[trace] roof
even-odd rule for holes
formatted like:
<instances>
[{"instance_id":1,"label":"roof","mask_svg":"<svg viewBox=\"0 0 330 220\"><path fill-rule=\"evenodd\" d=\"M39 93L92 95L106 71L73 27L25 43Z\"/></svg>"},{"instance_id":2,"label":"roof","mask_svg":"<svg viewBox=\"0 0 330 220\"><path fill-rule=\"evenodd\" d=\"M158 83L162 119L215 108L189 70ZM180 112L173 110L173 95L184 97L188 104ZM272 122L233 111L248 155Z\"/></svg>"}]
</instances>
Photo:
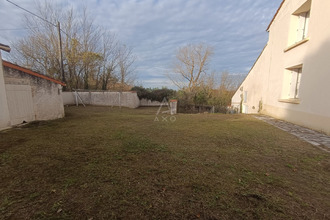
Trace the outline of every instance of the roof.
<instances>
[{"instance_id":1,"label":"roof","mask_svg":"<svg viewBox=\"0 0 330 220\"><path fill-rule=\"evenodd\" d=\"M25 73L34 76L50 81L61 85L63 86L67 86L66 85L65 83L60 81L44 75L38 73L26 68L20 66L9 62L4 60L3 61L3 66L7 67L24 72Z\"/></svg>"},{"instance_id":2,"label":"roof","mask_svg":"<svg viewBox=\"0 0 330 220\"><path fill-rule=\"evenodd\" d=\"M277 15L282 7L285 1L286 0L283 0L277 11L271 21L266 30L267 31L269 31L270 27L275 19Z\"/></svg>"},{"instance_id":3,"label":"roof","mask_svg":"<svg viewBox=\"0 0 330 220\"><path fill-rule=\"evenodd\" d=\"M0 43L0 49L6 51L6 52L10 52L11 48L7 45L3 44Z\"/></svg>"}]
</instances>

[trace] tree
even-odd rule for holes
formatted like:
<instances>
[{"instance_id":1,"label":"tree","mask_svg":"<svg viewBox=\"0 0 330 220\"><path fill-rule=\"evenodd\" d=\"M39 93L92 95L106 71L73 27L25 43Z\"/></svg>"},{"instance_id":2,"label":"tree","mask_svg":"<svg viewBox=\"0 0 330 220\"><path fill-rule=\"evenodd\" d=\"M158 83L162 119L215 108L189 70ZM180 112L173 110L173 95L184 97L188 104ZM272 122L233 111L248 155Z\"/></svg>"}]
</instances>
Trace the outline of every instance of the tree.
<instances>
[{"instance_id":1,"label":"tree","mask_svg":"<svg viewBox=\"0 0 330 220\"><path fill-rule=\"evenodd\" d=\"M107 90L109 84L115 84L118 82L118 78L115 73L115 71L118 65L119 53L119 45L118 47L119 42L116 39L115 35L108 34L104 34L103 37L103 66L102 64L99 74L100 72L100 78L99 82L101 82L101 89L103 90Z\"/></svg>"},{"instance_id":2,"label":"tree","mask_svg":"<svg viewBox=\"0 0 330 220\"><path fill-rule=\"evenodd\" d=\"M220 76L215 73L210 74L206 76L202 82L198 85L200 86L195 87L193 92L186 90L180 90L177 94L177 98L179 102L181 112L182 110L190 113L192 108L193 110L197 106L203 110L203 106L215 106L215 112L219 112L226 113L228 105L231 103L231 99L235 92L242 79L241 75L230 74L227 72L222 72Z\"/></svg>"},{"instance_id":3,"label":"tree","mask_svg":"<svg viewBox=\"0 0 330 220\"><path fill-rule=\"evenodd\" d=\"M145 88L141 86L136 86L132 88L131 91L136 91L139 98L140 99L145 99L153 101L157 101L162 102L164 99L169 100L169 99L174 97L177 91L164 87L160 89L156 88Z\"/></svg>"},{"instance_id":4,"label":"tree","mask_svg":"<svg viewBox=\"0 0 330 220\"><path fill-rule=\"evenodd\" d=\"M173 70L173 74L168 74L169 79L180 89L185 89L191 92L195 90L203 81L206 74L207 69L208 65L210 59L213 54L213 48L205 44L201 43L199 44L190 44L186 46L179 48L176 54L176 59L174 63Z\"/></svg>"},{"instance_id":5,"label":"tree","mask_svg":"<svg viewBox=\"0 0 330 220\"><path fill-rule=\"evenodd\" d=\"M127 75L133 75L133 64L135 60L132 50L127 47L123 48L116 35L94 24L93 20L85 7L78 17L73 9L64 10L47 1L43 4L37 3L37 14L44 18L43 20L33 16L26 16L26 26L28 29L28 36L24 38L12 43L14 49L11 58L13 62L57 79L62 79L60 68L58 36L56 28L53 24L61 23L63 58L65 76L68 89L101 89L106 90L118 83L119 76L125 75L122 81L127 82L129 77L131 84L133 80Z\"/></svg>"},{"instance_id":6,"label":"tree","mask_svg":"<svg viewBox=\"0 0 330 220\"><path fill-rule=\"evenodd\" d=\"M134 67L133 65L135 61L135 57L132 54L132 48L127 47L126 45L122 45L119 49L118 58L118 62L119 72L118 76L120 84L119 86L121 91L125 90L126 87L132 85L135 79L135 76L133 75Z\"/></svg>"},{"instance_id":7,"label":"tree","mask_svg":"<svg viewBox=\"0 0 330 220\"><path fill-rule=\"evenodd\" d=\"M220 80L220 84L217 89L212 90L212 97L209 101L209 104L214 106L216 107L216 111L219 112L226 113L228 105L229 106L230 105L232 96L234 95L237 88L240 82L240 78L236 77L236 75L232 75L227 72L222 72L221 75Z\"/></svg>"}]
</instances>

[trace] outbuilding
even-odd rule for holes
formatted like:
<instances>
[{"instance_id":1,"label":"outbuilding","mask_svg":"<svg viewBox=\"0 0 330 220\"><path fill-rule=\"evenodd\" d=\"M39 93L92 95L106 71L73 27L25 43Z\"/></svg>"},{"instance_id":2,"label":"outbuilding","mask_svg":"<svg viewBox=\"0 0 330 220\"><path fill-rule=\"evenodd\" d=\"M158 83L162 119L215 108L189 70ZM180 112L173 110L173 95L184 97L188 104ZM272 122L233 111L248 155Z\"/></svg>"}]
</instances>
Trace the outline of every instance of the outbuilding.
<instances>
[{"instance_id":1,"label":"outbuilding","mask_svg":"<svg viewBox=\"0 0 330 220\"><path fill-rule=\"evenodd\" d=\"M0 54L0 113L0 130L19 124L26 122L29 122L37 120L50 120L64 117L64 110L62 96L62 87L66 85L62 82L31 70L6 61L2 59ZM8 46L1 44L1 49L7 51L11 50Z\"/></svg>"}]
</instances>

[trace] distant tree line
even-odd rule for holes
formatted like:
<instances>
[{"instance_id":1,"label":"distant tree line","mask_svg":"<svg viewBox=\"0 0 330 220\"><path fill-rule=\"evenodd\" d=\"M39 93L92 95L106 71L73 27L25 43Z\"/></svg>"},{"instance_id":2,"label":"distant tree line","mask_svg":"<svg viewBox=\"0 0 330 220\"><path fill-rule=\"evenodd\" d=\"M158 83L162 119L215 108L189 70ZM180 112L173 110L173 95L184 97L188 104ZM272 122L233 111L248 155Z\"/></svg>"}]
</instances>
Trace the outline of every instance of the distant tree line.
<instances>
[{"instance_id":1,"label":"distant tree line","mask_svg":"<svg viewBox=\"0 0 330 220\"><path fill-rule=\"evenodd\" d=\"M134 80L134 65L135 57L131 48L118 40L115 34L108 31L94 24L93 18L89 14L86 8L79 12L72 9L60 8L49 2L42 3L37 4L36 11L44 20L38 18L30 15L26 15L25 22L28 31L27 36L16 41L12 42L13 52L10 57L12 61L20 65L60 80L65 80L68 90L75 89L128 90L132 87ZM59 38L57 30L54 26L60 20L61 28L64 75L63 77L60 70L59 47Z\"/></svg>"}]
</instances>

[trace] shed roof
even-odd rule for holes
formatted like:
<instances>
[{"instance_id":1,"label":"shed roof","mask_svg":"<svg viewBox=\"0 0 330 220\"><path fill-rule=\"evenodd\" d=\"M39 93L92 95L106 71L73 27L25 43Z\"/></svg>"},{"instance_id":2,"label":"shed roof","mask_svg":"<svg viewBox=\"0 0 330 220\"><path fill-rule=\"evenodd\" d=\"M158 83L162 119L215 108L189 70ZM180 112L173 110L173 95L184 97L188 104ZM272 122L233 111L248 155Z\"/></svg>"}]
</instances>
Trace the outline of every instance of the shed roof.
<instances>
[{"instance_id":1,"label":"shed roof","mask_svg":"<svg viewBox=\"0 0 330 220\"><path fill-rule=\"evenodd\" d=\"M55 83L59 84L63 86L67 86L66 85L65 83L60 81L44 75L38 73L26 68L20 66L9 62L4 60L3 61L3 66L7 67L24 72L25 73L34 76L51 81Z\"/></svg>"},{"instance_id":2,"label":"shed roof","mask_svg":"<svg viewBox=\"0 0 330 220\"><path fill-rule=\"evenodd\" d=\"M282 7L285 1L286 0L283 0L277 11L271 21L266 30L267 31L269 31L270 27L275 19L277 15Z\"/></svg>"}]
</instances>

